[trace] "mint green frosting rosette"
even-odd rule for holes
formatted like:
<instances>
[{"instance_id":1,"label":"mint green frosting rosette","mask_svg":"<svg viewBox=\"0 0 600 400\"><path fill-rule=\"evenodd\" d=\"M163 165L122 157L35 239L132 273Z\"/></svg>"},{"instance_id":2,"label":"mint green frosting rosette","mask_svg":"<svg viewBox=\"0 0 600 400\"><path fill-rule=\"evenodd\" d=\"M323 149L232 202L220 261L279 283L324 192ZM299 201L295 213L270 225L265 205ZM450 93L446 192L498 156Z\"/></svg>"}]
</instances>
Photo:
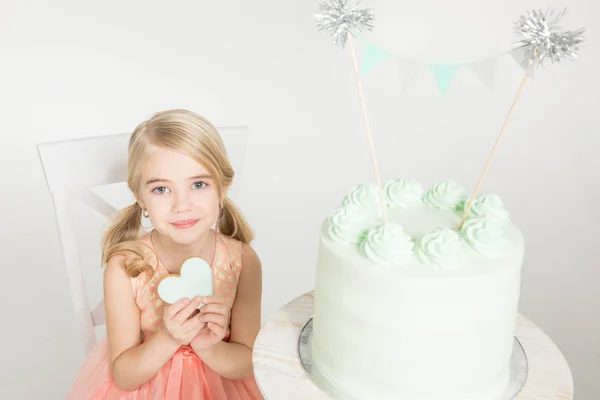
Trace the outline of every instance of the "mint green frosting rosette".
<instances>
[{"instance_id":1,"label":"mint green frosting rosette","mask_svg":"<svg viewBox=\"0 0 600 400\"><path fill-rule=\"evenodd\" d=\"M364 236L365 232L368 227L369 216L365 209L355 204L350 203L335 210L329 217L329 227L328 232L330 237L336 242L344 244L356 244L360 242Z\"/></svg>"},{"instance_id":2,"label":"mint green frosting rosette","mask_svg":"<svg viewBox=\"0 0 600 400\"><path fill-rule=\"evenodd\" d=\"M414 243L411 237L407 235L400 225L389 221L387 224L383 224L368 230L366 236L361 243L360 247L363 254L374 263L387 266L396 265L400 265L410 260L413 256Z\"/></svg>"},{"instance_id":3,"label":"mint green frosting rosette","mask_svg":"<svg viewBox=\"0 0 600 400\"><path fill-rule=\"evenodd\" d=\"M418 259L423 263L436 268L449 269L455 270L460 268L460 264L463 256L469 249L467 245L462 239L456 230L448 228L438 228L423 236L418 242L416 246L415 253Z\"/></svg>"},{"instance_id":4,"label":"mint green frosting rosette","mask_svg":"<svg viewBox=\"0 0 600 400\"><path fill-rule=\"evenodd\" d=\"M343 199L342 204L344 206L351 204L365 209L372 214L377 213L380 208L379 195L377 187L375 184L360 184L353 187Z\"/></svg>"},{"instance_id":5,"label":"mint green frosting rosette","mask_svg":"<svg viewBox=\"0 0 600 400\"><path fill-rule=\"evenodd\" d=\"M405 178L398 178L400 179L387 181L383 187L384 196L387 205L391 207L396 207L407 208L419 206L423 203L423 199L424 191L421 185L417 180Z\"/></svg>"},{"instance_id":6,"label":"mint green frosting rosette","mask_svg":"<svg viewBox=\"0 0 600 400\"><path fill-rule=\"evenodd\" d=\"M467 205L470 200L470 196L466 195L461 198L461 199L457 204L455 208L455 211L462 212L466 209Z\"/></svg>"},{"instance_id":7,"label":"mint green frosting rosette","mask_svg":"<svg viewBox=\"0 0 600 400\"><path fill-rule=\"evenodd\" d=\"M459 204L463 201L467 193L465 189L461 187L454 180L446 180L434 184L425 194L423 199L425 203L437 208L445 210L455 210Z\"/></svg>"},{"instance_id":8,"label":"mint green frosting rosette","mask_svg":"<svg viewBox=\"0 0 600 400\"><path fill-rule=\"evenodd\" d=\"M468 218L483 216L487 216L496 219L500 222L504 223L508 223L510 219L510 214L505 208L503 203L500 197L494 194L481 194L476 197L474 201L467 217ZM467 206L468 200L465 206Z\"/></svg>"},{"instance_id":9,"label":"mint green frosting rosette","mask_svg":"<svg viewBox=\"0 0 600 400\"><path fill-rule=\"evenodd\" d=\"M502 256L507 249L508 243L508 235L507 224L495 218L486 215L482 215L466 219L459 233L465 242L475 251L482 254L487 257L492 258L496 258Z\"/></svg>"}]
</instances>

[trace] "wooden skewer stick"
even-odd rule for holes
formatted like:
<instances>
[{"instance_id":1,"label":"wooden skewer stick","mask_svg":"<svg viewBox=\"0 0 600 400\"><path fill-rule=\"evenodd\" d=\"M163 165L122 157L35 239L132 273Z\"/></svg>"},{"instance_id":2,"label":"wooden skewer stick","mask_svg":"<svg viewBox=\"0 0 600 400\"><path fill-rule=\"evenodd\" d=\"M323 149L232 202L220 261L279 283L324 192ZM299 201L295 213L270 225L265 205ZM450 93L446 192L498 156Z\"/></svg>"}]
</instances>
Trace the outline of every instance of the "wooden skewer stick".
<instances>
[{"instance_id":1,"label":"wooden skewer stick","mask_svg":"<svg viewBox=\"0 0 600 400\"><path fill-rule=\"evenodd\" d=\"M366 109L366 104L360 79L358 64L353 42L352 36L349 32L347 35L347 41L349 45L352 58L357 86L361 103L367 136L369 142L370 152L376 179L382 214L385 224L387 224L386 205L383 193L383 190L380 178L373 142L371 130Z\"/></svg>"},{"instance_id":2,"label":"wooden skewer stick","mask_svg":"<svg viewBox=\"0 0 600 400\"><path fill-rule=\"evenodd\" d=\"M493 157L495 155L496 151L505 131L507 125L514 111L515 105L520 97L524 87L528 80L528 74L525 74L518 91L514 99L498 136L481 174L474 190L471 196L468 204L461 219L458 230L462 229L462 227L466 219L475 199L480 188L484 177L485 176L490 165Z\"/></svg>"}]
</instances>

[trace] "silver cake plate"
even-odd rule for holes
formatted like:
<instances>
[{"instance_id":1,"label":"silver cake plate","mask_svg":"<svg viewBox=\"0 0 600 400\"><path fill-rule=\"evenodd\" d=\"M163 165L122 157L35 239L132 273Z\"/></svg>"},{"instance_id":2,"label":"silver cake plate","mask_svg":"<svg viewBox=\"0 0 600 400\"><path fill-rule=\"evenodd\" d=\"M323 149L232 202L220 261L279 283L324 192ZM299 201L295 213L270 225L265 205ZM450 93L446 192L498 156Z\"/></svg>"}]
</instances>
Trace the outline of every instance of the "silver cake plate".
<instances>
[{"instance_id":1,"label":"silver cake plate","mask_svg":"<svg viewBox=\"0 0 600 400\"><path fill-rule=\"evenodd\" d=\"M300 334L298 345L298 351L301 363L307 374L314 384L334 399L339 400L361 400L341 391L330 383L320 374L318 369L313 367L311 355L312 323L313 319L311 317L303 327ZM523 387L526 381L529 367L527 357L522 346L515 336L512 355L510 361L510 379L508 384L501 396L494 400L512 400L517 396Z\"/></svg>"}]
</instances>

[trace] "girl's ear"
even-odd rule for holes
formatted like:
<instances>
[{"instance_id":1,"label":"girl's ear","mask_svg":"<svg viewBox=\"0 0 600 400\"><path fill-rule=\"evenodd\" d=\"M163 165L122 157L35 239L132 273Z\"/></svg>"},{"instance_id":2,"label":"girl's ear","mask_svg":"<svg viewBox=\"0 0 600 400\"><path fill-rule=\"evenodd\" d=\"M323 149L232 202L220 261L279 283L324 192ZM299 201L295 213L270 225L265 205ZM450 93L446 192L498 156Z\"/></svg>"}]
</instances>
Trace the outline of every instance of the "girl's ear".
<instances>
[{"instance_id":1,"label":"girl's ear","mask_svg":"<svg viewBox=\"0 0 600 400\"><path fill-rule=\"evenodd\" d=\"M139 207L143 210L146 210L145 205L141 199L138 195L134 195L135 200Z\"/></svg>"}]
</instances>

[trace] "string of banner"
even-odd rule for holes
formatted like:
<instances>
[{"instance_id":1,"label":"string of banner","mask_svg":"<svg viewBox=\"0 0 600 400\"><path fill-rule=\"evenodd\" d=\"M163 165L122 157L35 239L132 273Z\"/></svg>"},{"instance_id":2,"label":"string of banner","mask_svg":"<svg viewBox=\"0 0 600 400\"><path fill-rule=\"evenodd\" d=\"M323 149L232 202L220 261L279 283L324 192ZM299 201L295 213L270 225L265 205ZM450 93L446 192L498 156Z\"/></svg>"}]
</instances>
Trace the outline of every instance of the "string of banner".
<instances>
[{"instance_id":1,"label":"string of banner","mask_svg":"<svg viewBox=\"0 0 600 400\"><path fill-rule=\"evenodd\" d=\"M463 68L471 68L490 92L492 92L498 58L508 54L517 62L520 67L524 69L527 74L531 76L533 73L533 66L524 66L523 60L525 55L523 48L518 48L506 51L471 62L465 63L448 63L422 62L410 59L399 57L383 48L369 41L362 37L359 37L364 46L362 57L361 72L363 76L368 74L377 67L390 59L395 59L404 89L408 87L423 68L428 67L431 71L436 83L437 88L441 95L445 95L459 70Z\"/></svg>"}]
</instances>

